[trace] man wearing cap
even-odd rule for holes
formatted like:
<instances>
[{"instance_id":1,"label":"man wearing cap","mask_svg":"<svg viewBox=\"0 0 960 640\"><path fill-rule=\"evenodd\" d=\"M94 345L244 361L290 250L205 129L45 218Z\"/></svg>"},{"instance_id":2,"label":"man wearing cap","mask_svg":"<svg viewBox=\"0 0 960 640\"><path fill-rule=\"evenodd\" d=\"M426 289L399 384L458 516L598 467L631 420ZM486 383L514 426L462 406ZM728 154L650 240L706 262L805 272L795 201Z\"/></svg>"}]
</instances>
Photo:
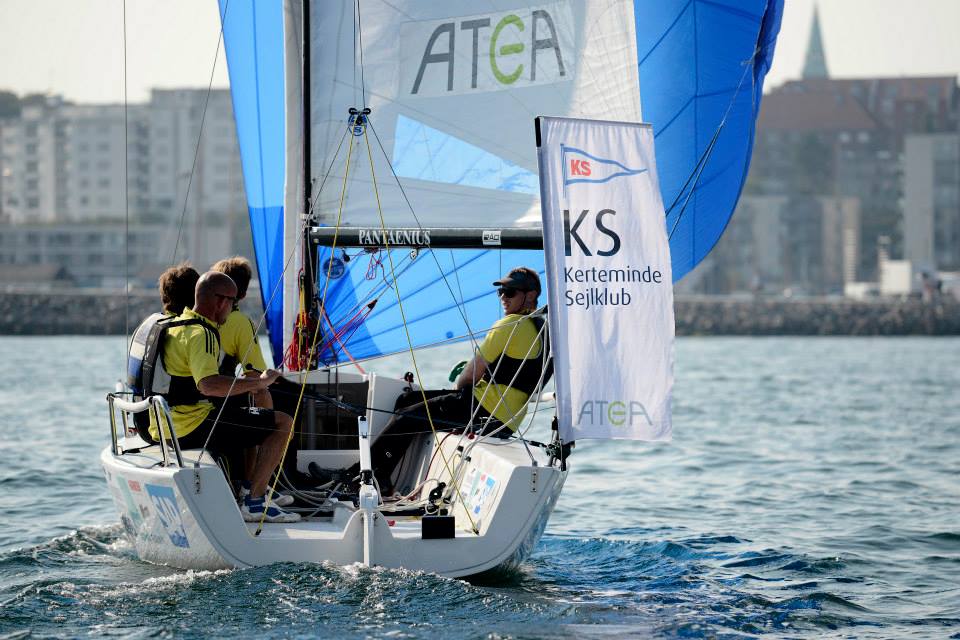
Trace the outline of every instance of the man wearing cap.
<instances>
[{"instance_id":1,"label":"man wearing cap","mask_svg":"<svg viewBox=\"0 0 960 640\"><path fill-rule=\"evenodd\" d=\"M541 382L546 364L542 316L527 317L536 310L541 287L537 273L526 267L517 267L495 283L505 315L492 326L472 359L466 365L455 382L455 390L435 390L411 391L398 399L398 413L392 417L371 450L373 468L385 495L392 493L392 475L416 434L431 432L431 424L437 431L447 431L473 424L477 432L501 438L510 438L525 416L527 400Z\"/></svg>"}]
</instances>

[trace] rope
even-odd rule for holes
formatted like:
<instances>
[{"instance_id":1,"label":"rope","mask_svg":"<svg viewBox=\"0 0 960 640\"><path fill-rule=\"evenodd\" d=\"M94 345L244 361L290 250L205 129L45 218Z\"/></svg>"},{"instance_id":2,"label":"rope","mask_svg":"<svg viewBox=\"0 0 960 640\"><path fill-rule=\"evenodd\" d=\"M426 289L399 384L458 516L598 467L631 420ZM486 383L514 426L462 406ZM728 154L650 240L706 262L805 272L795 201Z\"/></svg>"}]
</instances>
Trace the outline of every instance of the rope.
<instances>
[{"instance_id":1,"label":"rope","mask_svg":"<svg viewBox=\"0 0 960 640\"><path fill-rule=\"evenodd\" d=\"M124 143L125 147L124 166L125 229L124 244L124 266L125 284L124 288L125 310L125 337L130 335L129 323L130 309L130 278L129 225L130 217L129 194L129 122L127 46L127 18L126 14L127 2L123 0L123 86L124 118Z\"/></svg>"},{"instance_id":2,"label":"rope","mask_svg":"<svg viewBox=\"0 0 960 640\"><path fill-rule=\"evenodd\" d=\"M178 227L177 237L171 260L171 264L176 262L176 257L182 234L183 226L199 155L206 114L213 85L217 61L219 57L224 30L223 26L227 18L227 13L229 5L229 0L224 3L223 17L221 22L215 54L205 99L191 168Z\"/></svg>"},{"instance_id":3,"label":"rope","mask_svg":"<svg viewBox=\"0 0 960 640\"><path fill-rule=\"evenodd\" d=\"M366 143L371 172L371 178L383 235L384 243L397 298L398 307L403 325L414 370L423 401L426 415L434 436L435 445L440 454L447 472L451 477L451 484L455 484L450 463L442 449L442 443L439 439L434 424L418 365L412 339L409 330L398 282L396 278L394 264L387 239L386 226L378 191L373 158L369 138L364 129L364 136ZM464 506L464 511L474 531L479 531L468 509Z\"/></svg>"},{"instance_id":4,"label":"rope","mask_svg":"<svg viewBox=\"0 0 960 640\"><path fill-rule=\"evenodd\" d=\"M320 329L322 323L318 321L313 334L307 360L307 368L301 369L300 392L291 422L296 424L306 387L309 365L313 360ZM353 137L352 135L348 149L338 213L331 250L331 256L335 251L342 218L343 205L345 198L353 145ZM320 313L324 313L327 294L334 260L329 259L323 294L320 306ZM291 428L286 440L278 467L282 469L293 435L293 429ZM267 513L265 508L254 535L258 536L261 532ZM278 478L276 479L267 494L271 496L275 489Z\"/></svg>"}]
</instances>

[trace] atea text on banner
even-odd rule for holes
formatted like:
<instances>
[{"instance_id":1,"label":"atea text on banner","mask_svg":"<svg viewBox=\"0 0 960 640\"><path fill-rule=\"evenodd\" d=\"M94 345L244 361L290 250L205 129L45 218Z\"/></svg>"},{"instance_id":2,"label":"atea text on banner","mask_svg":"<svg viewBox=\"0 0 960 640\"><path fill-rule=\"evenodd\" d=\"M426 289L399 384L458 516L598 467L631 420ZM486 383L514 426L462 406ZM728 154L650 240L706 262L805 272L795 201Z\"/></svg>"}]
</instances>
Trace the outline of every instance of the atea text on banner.
<instances>
[{"instance_id":1,"label":"atea text on banner","mask_svg":"<svg viewBox=\"0 0 960 640\"><path fill-rule=\"evenodd\" d=\"M653 133L650 125L564 118L537 117L544 244L549 292L549 318L555 370L560 436L564 442L587 438L612 439L670 440L671 436L671 398L673 382L674 317L671 264L664 212L656 171Z\"/></svg>"}]
</instances>

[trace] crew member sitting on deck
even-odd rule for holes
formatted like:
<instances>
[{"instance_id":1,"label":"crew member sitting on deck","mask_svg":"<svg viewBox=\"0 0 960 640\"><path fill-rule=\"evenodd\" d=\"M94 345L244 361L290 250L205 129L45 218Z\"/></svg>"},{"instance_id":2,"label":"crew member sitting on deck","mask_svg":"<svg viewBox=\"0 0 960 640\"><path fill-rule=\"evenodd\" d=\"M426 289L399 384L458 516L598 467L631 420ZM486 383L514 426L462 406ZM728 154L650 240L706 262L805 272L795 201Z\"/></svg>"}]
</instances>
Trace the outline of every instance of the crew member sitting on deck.
<instances>
[{"instance_id":1,"label":"crew member sitting on deck","mask_svg":"<svg viewBox=\"0 0 960 640\"><path fill-rule=\"evenodd\" d=\"M237 299L237 287L228 275L217 272L206 272L199 280L196 287L194 308L184 310L178 319L185 320L196 319L200 323L173 327L168 330L163 350L163 364L171 379L167 400L170 405L176 434L183 449L207 447L218 452L260 447L249 479L251 488L240 509L245 520L255 522L262 518L267 522L295 522L300 519L298 514L284 511L273 504L267 504L264 497L269 480L281 460L292 426L290 415L261 407L239 406L230 402L223 403L222 412L211 400L265 390L281 373L269 369L256 376L236 379L219 373L221 347L217 325L226 321ZM152 436L157 439L156 425L151 425Z\"/></svg>"},{"instance_id":2,"label":"crew member sitting on deck","mask_svg":"<svg viewBox=\"0 0 960 640\"><path fill-rule=\"evenodd\" d=\"M244 377L256 377L267 369L257 337L256 326L246 314L239 310L239 302L245 298L252 275L252 268L249 261L240 255L218 261L211 267L211 271L223 273L229 276L237 286L237 299L226 321L219 328L221 346L224 356L219 368L220 374L232 377L236 376L236 369L239 364ZM274 410L274 401L269 390L263 389L253 394L253 406ZM245 478L251 478L257 452L253 449L247 449L244 456ZM281 507L289 506L295 501L291 495L274 492L271 497L273 503ZM245 479L240 481L240 497L245 498L250 492L250 481ZM248 403L246 396L233 396L227 401L233 405ZM273 384L280 384L282 378Z\"/></svg>"},{"instance_id":3,"label":"crew member sitting on deck","mask_svg":"<svg viewBox=\"0 0 960 640\"><path fill-rule=\"evenodd\" d=\"M218 261L211 267L211 271L223 273L229 276L237 286L237 297L232 309L226 320L219 328L221 344L224 356L220 366L220 374L234 377L238 363L244 376L258 375L267 369L257 338L255 325L251 319L239 309L239 302L245 298L252 275L251 265L246 258L239 256ZM256 406L273 409L273 403L269 391L263 390L255 394Z\"/></svg>"},{"instance_id":4,"label":"crew member sitting on deck","mask_svg":"<svg viewBox=\"0 0 960 640\"><path fill-rule=\"evenodd\" d=\"M527 316L537 309L541 285L537 273L528 267L517 267L495 283L505 315L492 326L472 359L466 364L455 383L455 390L409 391L397 401L398 414L393 416L371 448L373 470L386 496L392 493L391 476L416 435L432 430L447 431L457 429L457 425L476 425L475 433L508 439L517 429L525 414L527 401L547 375L547 353L541 331L545 319L541 316L531 318ZM429 411L429 417L423 401L425 395Z\"/></svg>"}]
</instances>

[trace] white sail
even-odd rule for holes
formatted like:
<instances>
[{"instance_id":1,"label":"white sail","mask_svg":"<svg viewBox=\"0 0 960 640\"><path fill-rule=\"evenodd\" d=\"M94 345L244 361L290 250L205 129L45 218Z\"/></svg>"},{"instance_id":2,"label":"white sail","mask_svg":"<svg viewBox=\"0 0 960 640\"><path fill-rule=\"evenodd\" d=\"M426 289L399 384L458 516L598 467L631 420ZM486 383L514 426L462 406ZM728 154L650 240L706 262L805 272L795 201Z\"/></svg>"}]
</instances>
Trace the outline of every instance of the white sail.
<instances>
[{"instance_id":1,"label":"white sail","mask_svg":"<svg viewBox=\"0 0 960 640\"><path fill-rule=\"evenodd\" d=\"M311 112L310 116L311 172L317 184L325 180L315 207L324 223L379 226L381 209L389 226L449 226L469 220L476 226L512 226L539 223L539 199L532 120L540 114L626 120L640 120L636 43L632 2L600 0L549 3L516 1L479 3L463 0L437 2L364 0L356 4L313 0L310 7ZM349 139L335 156L343 136L349 107L372 109L370 120L377 137L370 136L378 190L372 189L370 160L364 139L354 139L346 198L340 203ZM400 179L402 191L391 174L388 157ZM417 215L410 215L407 198Z\"/></svg>"}]
</instances>

